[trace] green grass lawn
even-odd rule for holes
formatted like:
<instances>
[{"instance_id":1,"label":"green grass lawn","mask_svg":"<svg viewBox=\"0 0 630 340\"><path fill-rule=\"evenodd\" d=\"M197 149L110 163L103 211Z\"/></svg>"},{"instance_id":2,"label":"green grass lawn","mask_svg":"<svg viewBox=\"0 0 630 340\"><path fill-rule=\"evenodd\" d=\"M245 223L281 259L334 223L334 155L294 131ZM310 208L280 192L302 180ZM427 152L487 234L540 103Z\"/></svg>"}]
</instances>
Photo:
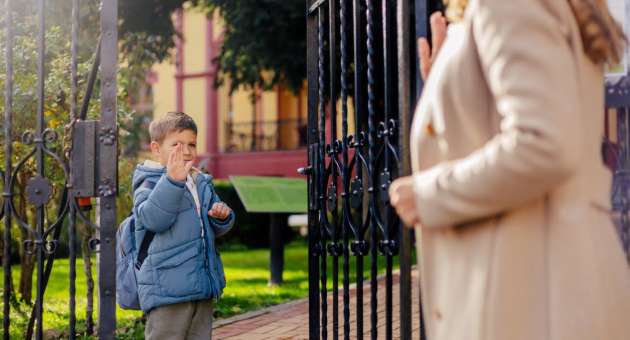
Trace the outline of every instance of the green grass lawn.
<instances>
[{"instance_id":1,"label":"green grass lawn","mask_svg":"<svg viewBox=\"0 0 630 340\"><path fill-rule=\"evenodd\" d=\"M215 308L215 318L223 318L308 296L308 276L307 249L305 241L297 241L287 245L285 252L284 285L276 287L268 287L269 269L269 249L224 250L222 254L227 280L227 286L222 297ZM69 307L69 267L67 259L60 259L55 262L52 276L44 298L45 303L44 328L49 329L64 330L68 329ZM143 315L137 311L128 311L117 308L117 315L119 334L118 339L132 339L143 334L143 324L137 320ZM78 331L85 331L86 287L85 277L83 273L83 262L77 258L77 273L76 290ZM11 321L11 339L21 339L28 320L25 312L30 311L30 307L23 305L22 312L12 308ZM19 266L15 266L13 270L14 284L19 283ZM355 259L351 257L351 283L355 277ZM369 277L369 258L364 259L365 277ZM379 258L379 272L384 272L385 264L384 258ZM339 286L341 287L342 258L339 262L340 278ZM94 310L94 317L98 316L96 304ZM329 287L333 286L329 275ZM331 265L330 260L328 264L330 274ZM2 286L2 277L0 277L0 289ZM398 260L394 259L396 268Z\"/></svg>"}]
</instances>

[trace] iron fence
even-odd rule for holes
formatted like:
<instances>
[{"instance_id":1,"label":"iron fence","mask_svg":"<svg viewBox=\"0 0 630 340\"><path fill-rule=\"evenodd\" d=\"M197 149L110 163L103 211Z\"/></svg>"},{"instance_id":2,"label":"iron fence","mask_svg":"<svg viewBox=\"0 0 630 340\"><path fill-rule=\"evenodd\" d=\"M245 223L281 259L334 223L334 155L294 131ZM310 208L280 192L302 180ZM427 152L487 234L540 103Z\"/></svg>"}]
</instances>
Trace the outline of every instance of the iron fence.
<instances>
[{"instance_id":1,"label":"iron fence","mask_svg":"<svg viewBox=\"0 0 630 340\"><path fill-rule=\"evenodd\" d=\"M78 104L79 92L77 68L80 0L72 0L71 60L69 67L71 71L70 108L62 144L70 146L62 152L52 145L61 141L60 136L49 125L44 111L46 71L46 0L36 0L38 24L37 37L37 82L35 91L37 99L36 126L34 131L24 131L20 139L13 135L13 119L27 112L15 112L13 106L14 84L14 11L17 0L4 0L5 28L5 64L4 151L2 206L0 217L3 221L3 268L4 272L3 317L3 339L9 339L11 302L14 298L11 283L11 245L14 238L10 231L14 225L34 236L21 244L25 252L36 256L36 299L24 337L42 339L44 335L44 296L58 250L62 228L68 226L69 275L68 280L69 294L68 298L69 314L68 335L70 339L76 338L76 254L77 223L83 223L93 230L96 236L90 243L93 250L98 249L98 334L100 339L113 339L116 325L115 290L115 234L116 211L115 198L117 182L117 110L116 105L117 87L116 83L117 65L117 0L103 0L100 7L100 38L95 47L93 63L81 105ZM35 211L35 218L32 223L15 205L17 176L24 173L32 174L25 188L26 201ZM87 120L86 116L100 68L101 115L99 121ZM53 164L62 169L63 183L60 195L53 195L52 178L46 173L47 165ZM97 218L93 223L78 204L79 198L97 197ZM13 151L18 144L29 150L26 155L14 163ZM58 211L51 215L46 213L54 198ZM35 169L28 168L28 161L34 161Z\"/></svg>"},{"instance_id":2,"label":"iron fence","mask_svg":"<svg viewBox=\"0 0 630 340\"><path fill-rule=\"evenodd\" d=\"M309 287L310 339L323 339L355 336L360 339L368 334L373 339L394 337L394 312L400 320L399 337L410 340L412 331L411 249L412 233L403 227L389 204L388 188L393 179L410 171L408 144L411 110L416 91L421 87L415 66L414 23L418 34L427 34L427 1L347 0L330 1L307 1L308 141L308 166L301 171L308 176L309 208ZM393 296L393 270L395 260L400 264L400 296ZM365 326L363 293L369 283L369 324ZM350 304L351 257L356 265L352 270L355 277L355 305ZM380 313L384 313L384 334L378 334ZM379 286L379 270L384 270L384 285ZM384 301L379 301L379 290L384 290ZM329 307L328 287L330 283L332 294ZM347 106L350 100L354 105L351 114ZM368 277L363 276L366 263L369 269ZM394 310L394 299L398 299L398 309ZM385 267L379 269L379 258ZM337 122L340 115L341 127Z\"/></svg>"},{"instance_id":3,"label":"iron fence","mask_svg":"<svg viewBox=\"0 0 630 340\"><path fill-rule=\"evenodd\" d=\"M373 339L398 337L409 340L412 336L411 253L412 235L404 230L389 205L387 190L393 178L410 173L409 150L410 113L423 85L416 66L415 46L417 37L430 35L427 16L436 10L444 10L440 0L308 0L307 5L308 143L308 166L300 171L308 176L309 210L309 331L311 339L363 338L367 334ZM607 130L616 127L616 141L611 141L607 132L602 148L604 158L614 174L611 198L621 242L630 259L630 114L630 77L626 75L606 85ZM392 296L392 272L394 260L400 263L400 297ZM365 327L363 293L365 284L369 284L369 326ZM355 260L355 303L351 305L350 295L351 257ZM379 258L385 261L385 285L378 286ZM393 334L392 318L397 311L400 319L400 334ZM385 313L384 334L378 334L379 313ZM421 305L419 337L425 339ZM385 301L378 301L378 290L385 290ZM366 260L369 267L367 283L363 273ZM399 310L393 310L393 301L396 297L399 301ZM348 101L353 103L354 111L349 115ZM608 124L609 117L615 117L616 124ZM354 130L348 129L350 119L354 121ZM340 114L342 127L336 125Z\"/></svg>"}]
</instances>

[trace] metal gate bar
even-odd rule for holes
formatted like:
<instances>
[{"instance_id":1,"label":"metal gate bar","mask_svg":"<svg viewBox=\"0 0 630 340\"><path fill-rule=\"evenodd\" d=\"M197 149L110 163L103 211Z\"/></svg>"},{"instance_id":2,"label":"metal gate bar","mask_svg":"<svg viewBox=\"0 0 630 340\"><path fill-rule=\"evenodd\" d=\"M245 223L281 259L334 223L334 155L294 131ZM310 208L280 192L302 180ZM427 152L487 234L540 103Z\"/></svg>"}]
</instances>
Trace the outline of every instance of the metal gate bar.
<instances>
[{"instance_id":1,"label":"metal gate bar","mask_svg":"<svg viewBox=\"0 0 630 340\"><path fill-rule=\"evenodd\" d=\"M10 189L10 185L12 173L12 149L11 145L12 133L13 65L13 55L12 51L13 41L13 15L12 0L5 0L6 19L5 24L6 43L5 56L6 65L5 98L4 123L4 147L5 155L3 197L3 204L2 215L4 219L4 239L3 268L4 272L3 311L3 323L4 339L9 340L10 317L10 301L11 281L11 263L10 259L11 251L11 230L12 220L10 203L12 198L12 193Z\"/></svg>"}]
</instances>

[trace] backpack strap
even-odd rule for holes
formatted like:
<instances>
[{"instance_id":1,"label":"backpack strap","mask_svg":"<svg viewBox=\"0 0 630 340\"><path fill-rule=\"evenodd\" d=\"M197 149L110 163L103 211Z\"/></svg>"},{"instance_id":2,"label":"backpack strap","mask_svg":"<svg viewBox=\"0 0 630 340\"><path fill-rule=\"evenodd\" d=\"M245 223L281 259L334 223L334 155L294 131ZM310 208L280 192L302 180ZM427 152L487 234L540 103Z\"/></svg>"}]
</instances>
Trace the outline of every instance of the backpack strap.
<instances>
[{"instance_id":1,"label":"backpack strap","mask_svg":"<svg viewBox=\"0 0 630 340\"><path fill-rule=\"evenodd\" d=\"M155 232L147 230L144 236L139 249L137 260L135 264L136 269L139 270L142 265L148 254L148 249L155 235ZM149 189L153 189L156 184L152 182L148 181L144 181L141 186Z\"/></svg>"}]
</instances>

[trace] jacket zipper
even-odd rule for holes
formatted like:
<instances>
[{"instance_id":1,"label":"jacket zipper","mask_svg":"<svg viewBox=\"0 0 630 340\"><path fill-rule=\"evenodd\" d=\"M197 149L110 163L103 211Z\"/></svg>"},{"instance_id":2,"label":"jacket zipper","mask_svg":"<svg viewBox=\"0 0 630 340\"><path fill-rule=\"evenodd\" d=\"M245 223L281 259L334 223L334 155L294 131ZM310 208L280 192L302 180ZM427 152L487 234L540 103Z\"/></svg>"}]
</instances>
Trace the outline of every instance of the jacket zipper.
<instances>
[{"instance_id":1,"label":"jacket zipper","mask_svg":"<svg viewBox=\"0 0 630 340\"><path fill-rule=\"evenodd\" d=\"M205 232L205 225L203 219L201 215L201 211L199 211L198 215L200 219L201 225L201 235L204 253L204 261L205 267L210 278L210 289L213 296L218 299L219 292L217 287L214 287L215 283L219 281L214 277L213 271L214 269L210 267L208 251L209 245L209 240ZM198 181L195 184L200 203L200 210L206 210L211 207L204 207L205 200L203 196L204 191L200 189L202 182Z\"/></svg>"}]
</instances>

